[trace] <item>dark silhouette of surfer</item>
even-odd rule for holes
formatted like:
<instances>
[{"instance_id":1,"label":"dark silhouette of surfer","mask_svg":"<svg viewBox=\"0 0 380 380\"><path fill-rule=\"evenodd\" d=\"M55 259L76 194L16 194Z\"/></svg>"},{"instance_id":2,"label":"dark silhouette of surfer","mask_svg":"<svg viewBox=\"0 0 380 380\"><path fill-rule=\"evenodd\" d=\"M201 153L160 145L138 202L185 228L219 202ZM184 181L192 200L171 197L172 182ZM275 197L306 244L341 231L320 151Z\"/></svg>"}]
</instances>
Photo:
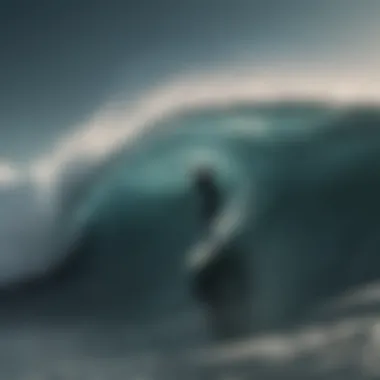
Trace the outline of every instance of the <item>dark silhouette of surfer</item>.
<instances>
[{"instance_id":1,"label":"dark silhouette of surfer","mask_svg":"<svg viewBox=\"0 0 380 380\"><path fill-rule=\"evenodd\" d=\"M248 287L246 282L247 278L240 250L236 249L235 243L228 240L221 245L211 246L208 254L212 260L207 260L192 273L192 295L206 307L212 332L215 337L221 339L236 337L245 331L241 317L241 313L247 313L246 294ZM218 186L214 169L205 166L198 168L194 175L194 182L198 197L200 218L203 226L202 236L206 239L210 238L211 229L215 220L223 211L224 206L220 187Z\"/></svg>"},{"instance_id":2,"label":"dark silhouette of surfer","mask_svg":"<svg viewBox=\"0 0 380 380\"><path fill-rule=\"evenodd\" d=\"M199 197L200 205L200 210L202 222L204 227L209 228L213 220L221 209L221 196L220 191L216 182L215 174L212 168L206 166L202 166L196 169L194 176L194 180L196 189Z\"/></svg>"}]
</instances>

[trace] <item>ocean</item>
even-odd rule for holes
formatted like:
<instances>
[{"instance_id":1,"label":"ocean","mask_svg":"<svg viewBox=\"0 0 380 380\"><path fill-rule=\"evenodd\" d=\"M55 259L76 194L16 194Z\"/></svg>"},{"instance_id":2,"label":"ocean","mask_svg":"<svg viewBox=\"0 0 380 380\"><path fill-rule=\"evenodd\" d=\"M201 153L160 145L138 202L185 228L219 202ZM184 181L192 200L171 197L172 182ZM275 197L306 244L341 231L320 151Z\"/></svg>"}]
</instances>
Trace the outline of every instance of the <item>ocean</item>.
<instances>
[{"instance_id":1,"label":"ocean","mask_svg":"<svg viewBox=\"0 0 380 380\"><path fill-rule=\"evenodd\" d=\"M336 107L326 102L240 102L229 105L194 107L164 115L150 122L148 131L127 145L121 144L94 161L81 157L71 160L47 195L39 196L34 212L26 215L23 211L32 203L30 194L37 191L25 182L4 188L2 197L4 249L16 252L8 262L3 258L0 322L0 376L5 379L163 379L298 379L369 379L379 375L378 319L376 281L379 275L377 220L380 156L379 110L373 106ZM188 291L192 273L185 264L199 243L208 240L199 218L199 206L192 175L200 164L212 167L226 206L217 222L217 240L232 242L245 254L254 313L251 333L230 342L216 342L210 332L205 309ZM21 229L20 218L27 221Z\"/></svg>"}]
</instances>

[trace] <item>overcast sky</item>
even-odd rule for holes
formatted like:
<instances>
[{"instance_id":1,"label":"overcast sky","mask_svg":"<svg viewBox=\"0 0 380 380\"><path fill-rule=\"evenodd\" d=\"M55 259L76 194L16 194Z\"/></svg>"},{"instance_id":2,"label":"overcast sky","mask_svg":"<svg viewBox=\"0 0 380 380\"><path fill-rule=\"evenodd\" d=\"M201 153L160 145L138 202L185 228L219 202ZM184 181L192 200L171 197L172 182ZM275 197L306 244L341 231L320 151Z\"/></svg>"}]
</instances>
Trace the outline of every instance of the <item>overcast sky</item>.
<instances>
[{"instance_id":1,"label":"overcast sky","mask_svg":"<svg viewBox=\"0 0 380 380\"><path fill-rule=\"evenodd\" d=\"M132 99L144 89L168 80L171 76L194 70L244 62L248 65L281 66L296 66L299 70L308 66L330 66L335 68L357 66L370 70L379 63L379 45L377 41L379 31L380 2L376 0L267 0L263 1L247 0L152 0L148 1L94 0L1 0L0 5L0 155L21 161L41 150L58 136L85 120L115 97Z\"/></svg>"}]
</instances>

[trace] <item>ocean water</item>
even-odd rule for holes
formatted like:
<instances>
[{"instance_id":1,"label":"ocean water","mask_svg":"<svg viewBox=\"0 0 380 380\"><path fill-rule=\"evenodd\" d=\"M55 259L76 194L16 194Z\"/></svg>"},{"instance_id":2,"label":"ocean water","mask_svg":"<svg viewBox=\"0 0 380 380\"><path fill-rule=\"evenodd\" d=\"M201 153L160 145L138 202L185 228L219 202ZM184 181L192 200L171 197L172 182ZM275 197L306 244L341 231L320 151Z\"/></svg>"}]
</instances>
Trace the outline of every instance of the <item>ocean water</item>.
<instances>
[{"instance_id":1,"label":"ocean water","mask_svg":"<svg viewBox=\"0 0 380 380\"><path fill-rule=\"evenodd\" d=\"M14 232L13 246L33 247L46 240L44 258L49 257L50 271L5 287L0 295L0 374L7 379L252 379L300 378L305 379L363 379L378 376L379 336L376 281L380 273L378 226L380 150L379 111L373 107L335 107L322 103L289 103L237 104L226 107L204 107L173 114L157 121L151 131L126 148L115 151L101 162L82 171L81 162L63 174L56 195L55 224L30 222L30 230ZM205 310L189 291L191 272L186 265L188 258L211 237L203 232L192 175L194 168L205 163L214 168L226 205L216 225L217 238L237 245L246 255L254 314L250 323L253 330L237 342L216 342L211 334ZM29 192L27 188L17 188L7 192L2 210L5 215L20 214L23 208L18 192ZM27 261L19 260L29 270L42 264L33 260L32 249ZM58 239L60 250L51 248Z\"/></svg>"}]
</instances>

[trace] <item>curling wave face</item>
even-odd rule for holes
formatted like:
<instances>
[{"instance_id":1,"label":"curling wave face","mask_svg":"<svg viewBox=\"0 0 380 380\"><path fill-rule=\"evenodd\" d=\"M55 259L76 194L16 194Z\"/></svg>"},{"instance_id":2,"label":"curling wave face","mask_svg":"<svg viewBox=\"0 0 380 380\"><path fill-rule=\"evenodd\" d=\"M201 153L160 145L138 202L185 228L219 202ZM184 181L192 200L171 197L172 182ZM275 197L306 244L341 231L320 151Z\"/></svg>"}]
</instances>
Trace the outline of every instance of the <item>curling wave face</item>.
<instances>
[{"instance_id":1,"label":"curling wave face","mask_svg":"<svg viewBox=\"0 0 380 380\"><path fill-rule=\"evenodd\" d=\"M55 196L59 206L45 220L52 221L40 236L48 237L53 230L60 243L52 240L49 253L57 254L23 286L24 295L8 297L6 315L23 319L27 309L29 322L32 317L66 324L69 320L111 320L120 323L150 321L178 314L186 315L200 308L188 293L188 269L185 264L187 254L202 235L197 212L197 203L190 175L192 166L206 161L215 167L228 206L216 225L216 238L223 240L237 239L234 233L238 227L241 246L248 258L247 264L251 271L251 294L255 309L254 322L262 328L280 327L285 322L296 320L324 299L343 291L349 286L366 284L379 276L377 254L377 196L380 184L375 175L380 163L378 126L380 111L373 107L335 108L323 103L281 103L239 104L223 107L211 107L175 114L158 121L151 131L126 149L121 148L94 164L75 162L73 167L62 174ZM255 357L257 351L253 347L246 357ZM189 325L197 324L193 315ZM233 353L226 352L227 357L233 358ZM212 357L217 361L218 351Z\"/></svg>"}]
</instances>

